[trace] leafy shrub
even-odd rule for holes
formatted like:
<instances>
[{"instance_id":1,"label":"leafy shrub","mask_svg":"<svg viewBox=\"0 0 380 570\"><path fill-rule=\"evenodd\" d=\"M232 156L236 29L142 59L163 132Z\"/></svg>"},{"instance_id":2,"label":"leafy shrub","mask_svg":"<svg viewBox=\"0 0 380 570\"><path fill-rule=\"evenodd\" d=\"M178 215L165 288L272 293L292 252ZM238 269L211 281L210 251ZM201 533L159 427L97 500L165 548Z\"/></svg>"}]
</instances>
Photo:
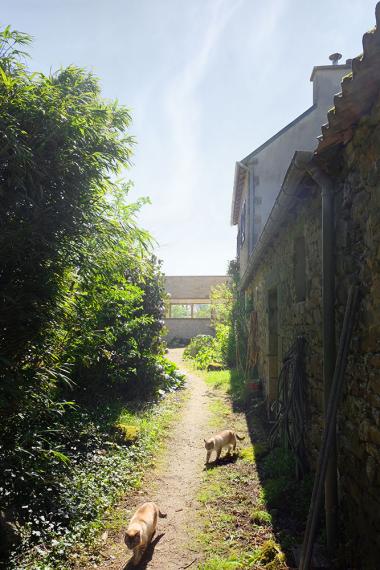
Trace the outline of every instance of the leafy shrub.
<instances>
[{"instance_id":1,"label":"leafy shrub","mask_svg":"<svg viewBox=\"0 0 380 570\"><path fill-rule=\"evenodd\" d=\"M231 333L230 326L225 324L217 324L216 327L215 345L216 359L217 361L222 363L226 368L230 361L229 357L230 341L230 337Z\"/></svg>"},{"instance_id":2,"label":"leafy shrub","mask_svg":"<svg viewBox=\"0 0 380 570\"><path fill-rule=\"evenodd\" d=\"M176 396L171 399L165 400L158 406L132 406L126 409L120 401L87 413L82 409L71 409L64 417L65 439L61 431L61 443L69 461L58 463L49 475L45 475L39 487L29 485L29 496L24 494L18 520L23 526L21 542L11 555L7 568L15 570L22 568L32 568L36 570L51 570L55 568L67 568L73 565L64 563L72 554L80 550L81 543L93 539L98 532L105 513L121 494L139 485L143 466L147 464L157 446L157 437L163 434L170 419L178 411L178 400ZM134 443L120 444L115 440L112 427L116 423L133 425L138 432L138 438ZM9 478L14 483L19 475Z\"/></svg>"},{"instance_id":3,"label":"leafy shrub","mask_svg":"<svg viewBox=\"0 0 380 570\"><path fill-rule=\"evenodd\" d=\"M235 332L234 329L233 313L235 300L236 288L234 280L230 278L229 282L218 285L211 290L211 307L212 323L215 328L217 343L217 351L221 362L226 366L232 368L236 366ZM228 275L232 276L230 270Z\"/></svg>"},{"instance_id":4,"label":"leafy shrub","mask_svg":"<svg viewBox=\"0 0 380 570\"><path fill-rule=\"evenodd\" d=\"M215 338L209 335L198 335L191 340L191 341L185 349L183 355L185 359L193 360L197 368L202 369L206 369L213 361L217 361L218 354L217 349L217 342Z\"/></svg>"},{"instance_id":5,"label":"leafy shrub","mask_svg":"<svg viewBox=\"0 0 380 570\"><path fill-rule=\"evenodd\" d=\"M213 347L214 343L214 337L207 335L197 335L191 339L191 342L187 346L184 351L184 357L188 359L194 359L198 355L200 351L208 349Z\"/></svg>"},{"instance_id":6,"label":"leafy shrub","mask_svg":"<svg viewBox=\"0 0 380 570\"><path fill-rule=\"evenodd\" d=\"M114 400L157 401L164 393L180 386L184 382L171 363L166 362L162 340L164 287L160 263L152 254L151 237L136 224L136 215L145 200L127 203L131 185L116 180L118 173L129 165L134 140L128 133L130 118L127 108L102 99L97 77L73 65L48 76L30 71L24 61L26 55L18 48L30 44L30 37L7 28L0 32L0 226L0 412L3 420L0 438L0 490L6 515L18 521L27 530L36 518L56 521L62 528L81 517L91 520L94 511L82 509L79 498L66 501L73 466L81 464L84 471L93 460L107 468L107 461L112 462L112 453L93 458L92 452L108 434L95 423L93 409ZM39 529L33 527L32 543L42 535ZM98 487L93 503L98 505L103 500ZM46 523L46 532L56 532L55 521L50 531Z\"/></svg>"},{"instance_id":7,"label":"leafy shrub","mask_svg":"<svg viewBox=\"0 0 380 570\"><path fill-rule=\"evenodd\" d=\"M213 363L221 365L221 367L228 367L228 356L230 332L229 326L222 324L216 325L216 333L215 337L208 335L198 335L192 338L190 342L184 350L184 359L193 360L198 369L206 369Z\"/></svg>"}]
</instances>

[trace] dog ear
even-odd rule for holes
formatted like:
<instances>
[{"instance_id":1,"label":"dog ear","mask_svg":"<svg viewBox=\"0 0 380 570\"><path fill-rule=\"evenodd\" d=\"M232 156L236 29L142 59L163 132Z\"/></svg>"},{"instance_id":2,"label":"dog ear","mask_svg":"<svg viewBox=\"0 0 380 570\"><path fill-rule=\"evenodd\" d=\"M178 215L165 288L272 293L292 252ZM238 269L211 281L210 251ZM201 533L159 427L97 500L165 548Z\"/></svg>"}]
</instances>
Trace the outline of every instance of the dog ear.
<instances>
[{"instance_id":1,"label":"dog ear","mask_svg":"<svg viewBox=\"0 0 380 570\"><path fill-rule=\"evenodd\" d=\"M204 438L204 443L208 444L207 443L207 440L205 439Z\"/></svg>"}]
</instances>

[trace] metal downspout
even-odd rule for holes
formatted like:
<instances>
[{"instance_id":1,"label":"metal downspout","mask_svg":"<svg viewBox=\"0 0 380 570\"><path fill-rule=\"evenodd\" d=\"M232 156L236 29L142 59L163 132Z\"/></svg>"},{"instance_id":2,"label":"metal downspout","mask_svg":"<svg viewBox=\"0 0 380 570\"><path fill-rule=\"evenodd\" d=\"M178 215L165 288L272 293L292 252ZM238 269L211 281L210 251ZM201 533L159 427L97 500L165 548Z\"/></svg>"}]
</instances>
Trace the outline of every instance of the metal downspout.
<instances>
[{"instance_id":1,"label":"metal downspout","mask_svg":"<svg viewBox=\"0 0 380 570\"><path fill-rule=\"evenodd\" d=\"M323 315L323 371L324 393L324 406L325 420L335 366L336 353L335 342L335 314L334 310L335 300L335 270L334 247L334 190L332 180L312 161L313 155L308 152L298 152L295 161L295 166L307 172L318 185L321 191L322 201L322 293ZM327 544L329 552L333 554L337 541L337 506L338 502L337 481L337 460L336 433L334 436L325 479L325 517Z\"/></svg>"}]
</instances>

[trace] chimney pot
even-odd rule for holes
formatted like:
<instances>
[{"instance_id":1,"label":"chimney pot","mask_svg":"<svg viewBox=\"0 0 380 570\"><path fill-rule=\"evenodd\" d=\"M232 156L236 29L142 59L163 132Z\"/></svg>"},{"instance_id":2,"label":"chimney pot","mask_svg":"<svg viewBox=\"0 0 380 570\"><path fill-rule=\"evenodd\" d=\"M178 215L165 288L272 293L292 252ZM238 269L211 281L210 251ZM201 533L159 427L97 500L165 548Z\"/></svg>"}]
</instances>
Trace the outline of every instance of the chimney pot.
<instances>
[{"instance_id":1,"label":"chimney pot","mask_svg":"<svg viewBox=\"0 0 380 570\"><path fill-rule=\"evenodd\" d=\"M341 54L337 52L330 55L329 58L332 63L332 65L337 65L339 60L342 58L342 54Z\"/></svg>"}]
</instances>

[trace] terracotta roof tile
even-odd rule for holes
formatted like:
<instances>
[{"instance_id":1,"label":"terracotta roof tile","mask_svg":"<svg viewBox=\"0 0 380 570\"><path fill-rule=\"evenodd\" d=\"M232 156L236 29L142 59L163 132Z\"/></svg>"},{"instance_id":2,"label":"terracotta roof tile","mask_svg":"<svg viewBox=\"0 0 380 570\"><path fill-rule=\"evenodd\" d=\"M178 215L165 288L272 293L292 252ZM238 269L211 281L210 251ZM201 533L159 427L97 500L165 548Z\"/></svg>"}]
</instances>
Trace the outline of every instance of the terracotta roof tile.
<instances>
[{"instance_id":1,"label":"terracotta roof tile","mask_svg":"<svg viewBox=\"0 0 380 570\"><path fill-rule=\"evenodd\" d=\"M342 92L334 97L334 106L327 114L327 124L322 126L322 132L316 152L318 154L331 147L340 144L346 144L352 138L354 128L362 116L368 112L380 92L380 2L378 2L375 12L376 16L376 27L363 35L363 53L352 60L352 72L345 76L342 81Z\"/></svg>"}]
</instances>

